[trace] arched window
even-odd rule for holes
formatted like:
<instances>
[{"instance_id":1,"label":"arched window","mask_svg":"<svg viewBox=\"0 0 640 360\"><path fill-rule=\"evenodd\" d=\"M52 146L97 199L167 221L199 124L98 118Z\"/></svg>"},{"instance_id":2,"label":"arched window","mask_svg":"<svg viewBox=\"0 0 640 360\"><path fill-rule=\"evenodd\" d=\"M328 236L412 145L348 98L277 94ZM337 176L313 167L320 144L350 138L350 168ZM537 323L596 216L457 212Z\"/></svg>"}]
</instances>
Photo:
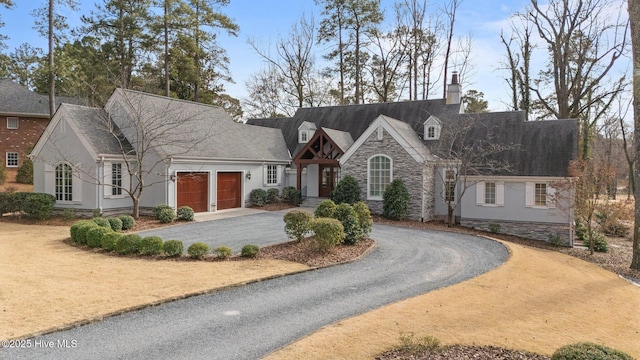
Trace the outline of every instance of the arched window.
<instances>
[{"instance_id":1,"label":"arched window","mask_svg":"<svg viewBox=\"0 0 640 360\"><path fill-rule=\"evenodd\" d=\"M56 166L55 173L55 195L57 201L73 201L72 187L72 170L71 166L65 163L63 163Z\"/></svg>"},{"instance_id":2,"label":"arched window","mask_svg":"<svg viewBox=\"0 0 640 360\"><path fill-rule=\"evenodd\" d=\"M376 155L368 159L368 199L382 199L383 194L387 187L392 182L392 159L384 155Z\"/></svg>"}]
</instances>

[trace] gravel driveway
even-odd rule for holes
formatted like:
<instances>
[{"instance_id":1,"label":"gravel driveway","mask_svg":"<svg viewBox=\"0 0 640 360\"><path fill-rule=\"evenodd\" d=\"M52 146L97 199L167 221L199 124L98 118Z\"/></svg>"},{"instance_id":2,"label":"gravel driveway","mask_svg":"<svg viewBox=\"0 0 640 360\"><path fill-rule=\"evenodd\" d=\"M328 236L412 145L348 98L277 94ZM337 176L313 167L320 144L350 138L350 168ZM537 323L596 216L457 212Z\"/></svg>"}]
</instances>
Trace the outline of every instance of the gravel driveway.
<instances>
[{"instance_id":1,"label":"gravel driveway","mask_svg":"<svg viewBox=\"0 0 640 360\"><path fill-rule=\"evenodd\" d=\"M152 359L257 359L326 325L396 302L469 279L497 267L508 259L508 251L502 244L482 238L459 234L374 225L371 236L379 245L369 256L356 262L283 277L182 300L113 317L100 322L30 340L32 344L56 344L49 348L12 349L0 352L0 359ZM167 239L178 233L182 239L212 239L211 246L224 244L233 248L249 243L264 245L282 238L282 216L275 212L243 217L181 226L152 232Z\"/></svg>"}]
</instances>

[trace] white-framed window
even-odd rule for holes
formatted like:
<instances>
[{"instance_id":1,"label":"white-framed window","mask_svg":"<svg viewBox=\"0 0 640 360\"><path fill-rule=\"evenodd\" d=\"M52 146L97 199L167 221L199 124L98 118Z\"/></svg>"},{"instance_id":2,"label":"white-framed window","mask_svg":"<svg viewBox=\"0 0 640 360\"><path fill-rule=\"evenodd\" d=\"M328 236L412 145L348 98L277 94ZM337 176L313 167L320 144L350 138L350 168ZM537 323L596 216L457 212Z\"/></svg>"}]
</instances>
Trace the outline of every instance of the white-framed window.
<instances>
[{"instance_id":1,"label":"white-framed window","mask_svg":"<svg viewBox=\"0 0 640 360\"><path fill-rule=\"evenodd\" d=\"M504 181L482 181L477 183L476 184L476 204L483 206L504 206Z\"/></svg>"},{"instance_id":2,"label":"white-framed window","mask_svg":"<svg viewBox=\"0 0 640 360\"><path fill-rule=\"evenodd\" d=\"M308 130L300 130L300 137L299 142L302 143L307 143L309 141L308 134Z\"/></svg>"},{"instance_id":3,"label":"white-framed window","mask_svg":"<svg viewBox=\"0 0 640 360\"><path fill-rule=\"evenodd\" d=\"M424 140L437 140L440 138L440 134L442 126L442 123L435 117L432 116L423 123L424 129Z\"/></svg>"},{"instance_id":4,"label":"white-framed window","mask_svg":"<svg viewBox=\"0 0 640 360\"><path fill-rule=\"evenodd\" d=\"M280 185L281 181L281 177L282 167L281 165L264 165L263 170L263 184L266 186L276 186Z\"/></svg>"},{"instance_id":5,"label":"white-framed window","mask_svg":"<svg viewBox=\"0 0 640 360\"><path fill-rule=\"evenodd\" d=\"M122 195L122 188L123 184L122 179L123 179L122 174L122 163L114 163L110 165L112 166L111 175L111 196L117 196Z\"/></svg>"},{"instance_id":6,"label":"white-framed window","mask_svg":"<svg viewBox=\"0 0 640 360\"><path fill-rule=\"evenodd\" d=\"M18 129L19 125L19 121L18 117L7 117L7 129Z\"/></svg>"},{"instance_id":7,"label":"white-framed window","mask_svg":"<svg viewBox=\"0 0 640 360\"><path fill-rule=\"evenodd\" d=\"M435 126L429 126L427 130L427 138L431 139L435 138L436 130Z\"/></svg>"},{"instance_id":8,"label":"white-framed window","mask_svg":"<svg viewBox=\"0 0 640 360\"><path fill-rule=\"evenodd\" d=\"M19 163L19 157L18 152L7 152L6 155L6 167L18 167Z\"/></svg>"},{"instance_id":9,"label":"white-framed window","mask_svg":"<svg viewBox=\"0 0 640 360\"><path fill-rule=\"evenodd\" d=\"M392 182L392 159L385 155L375 155L368 159L368 189L367 193L369 199L378 200L382 199L383 194L387 187Z\"/></svg>"},{"instance_id":10,"label":"white-framed window","mask_svg":"<svg viewBox=\"0 0 640 360\"><path fill-rule=\"evenodd\" d=\"M55 195L57 201L73 201L73 180L72 167L65 163L63 163L56 166L55 171Z\"/></svg>"},{"instance_id":11,"label":"white-framed window","mask_svg":"<svg viewBox=\"0 0 640 360\"><path fill-rule=\"evenodd\" d=\"M555 195L555 189L550 186L546 183L542 182L527 182L525 186L525 203L526 207L541 208L554 208L556 207L554 195Z\"/></svg>"},{"instance_id":12,"label":"white-framed window","mask_svg":"<svg viewBox=\"0 0 640 360\"><path fill-rule=\"evenodd\" d=\"M444 198L445 202L455 202L456 196L455 190L456 190L456 169L444 169Z\"/></svg>"}]
</instances>

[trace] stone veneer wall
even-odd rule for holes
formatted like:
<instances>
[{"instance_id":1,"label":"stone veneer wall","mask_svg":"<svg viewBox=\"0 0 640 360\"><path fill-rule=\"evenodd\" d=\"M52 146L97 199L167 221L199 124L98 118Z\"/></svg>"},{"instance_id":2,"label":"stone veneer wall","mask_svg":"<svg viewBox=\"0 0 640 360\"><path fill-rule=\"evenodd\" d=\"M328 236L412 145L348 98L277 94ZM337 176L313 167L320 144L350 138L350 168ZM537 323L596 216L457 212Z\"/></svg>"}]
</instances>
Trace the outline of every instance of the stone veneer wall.
<instances>
[{"instance_id":1,"label":"stone veneer wall","mask_svg":"<svg viewBox=\"0 0 640 360\"><path fill-rule=\"evenodd\" d=\"M553 237L558 236L560 244L566 246L572 246L572 240L573 233L572 229L568 224L550 223L538 223L516 222L493 220L469 219L461 219L460 223L462 226L487 231L489 231L489 224L496 224L500 226L499 233L513 235L531 239L549 242Z\"/></svg>"},{"instance_id":2,"label":"stone veneer wall","mask_svg":"<svg viewBox=\"0 0 640 360\"><path fill-rule=\"evenodd\" d=\"M433 193L433 189L425 189L423 182L423 174L426 179L425 183L429 184L433 182L433 171L425 171L425 164L417 163L407 152L391 135L384 131L382 140L377 140L377 132L373 133L356 151L347 162L341 165L341 176L350 175L357 180L361 190L361 199L366 202L373 214L382 214L383 208L383 200L367 200L367 171L368 159L375 155L386 155L392 159L392 169L393 179L401 179L407 188L411 196L408 212L408 219L418 221L422 220L422 201L426 198L425 217L433 215L433 200L426 196ZM430 220L429 217L423 220ZM430 173L429 177L426 173Z\"/></svg>"}]
</instances>

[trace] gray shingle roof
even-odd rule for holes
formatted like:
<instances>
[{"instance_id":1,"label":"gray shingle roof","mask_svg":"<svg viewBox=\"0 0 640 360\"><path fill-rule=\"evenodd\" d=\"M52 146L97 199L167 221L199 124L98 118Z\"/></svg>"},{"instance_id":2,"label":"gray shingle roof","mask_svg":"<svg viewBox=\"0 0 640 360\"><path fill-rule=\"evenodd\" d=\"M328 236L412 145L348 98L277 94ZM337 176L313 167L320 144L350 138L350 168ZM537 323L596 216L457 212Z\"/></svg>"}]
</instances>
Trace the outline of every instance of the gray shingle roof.
<instances>
[{"instance_id":1,"label":"gray shingle roof","mask_svg":"<svg viewBox=\"0 0 640 360\"><path fill-rule=\"evenodd\" d=\"M348 132L341 131L333 129L327 128L321 128L334 142L344 153L354 142L354 140Z\"/></svg>"},{"instance_id":2,"label":"gray shingle roof","mask_svg":"<svg viewBox=\"0 0 640 360\"><path fill-rule=\"evenodd\" d=\"M122 103L130 103L134 116L140 116L149 130L149 134L155 134L160 139L155 143L162 157L183 157L209 159L253 160L262 161L288 161L290 156L284 142L283 135L279 130L236 123L222 108L218 107L133 91L118 89L114 94ZM122 130L132 141L132 132L121 119L112 114Z\"/></svg>"},{"instance_id":3,"label":"gray shingle roof","mask_svg":"<svg viewBox=\"0 0 640 360\"><path fill-rule=\"evenodd\" d=\"M49 96L38 94L31 91L26 87L16 83L8 79L0 79L0 113L13 114L40 114L47 117L49 113ZM62 103L68 103L72 104L87 105L85 100L70 97L56 96L56 108Z\"/></svg>"}]
</instances>

